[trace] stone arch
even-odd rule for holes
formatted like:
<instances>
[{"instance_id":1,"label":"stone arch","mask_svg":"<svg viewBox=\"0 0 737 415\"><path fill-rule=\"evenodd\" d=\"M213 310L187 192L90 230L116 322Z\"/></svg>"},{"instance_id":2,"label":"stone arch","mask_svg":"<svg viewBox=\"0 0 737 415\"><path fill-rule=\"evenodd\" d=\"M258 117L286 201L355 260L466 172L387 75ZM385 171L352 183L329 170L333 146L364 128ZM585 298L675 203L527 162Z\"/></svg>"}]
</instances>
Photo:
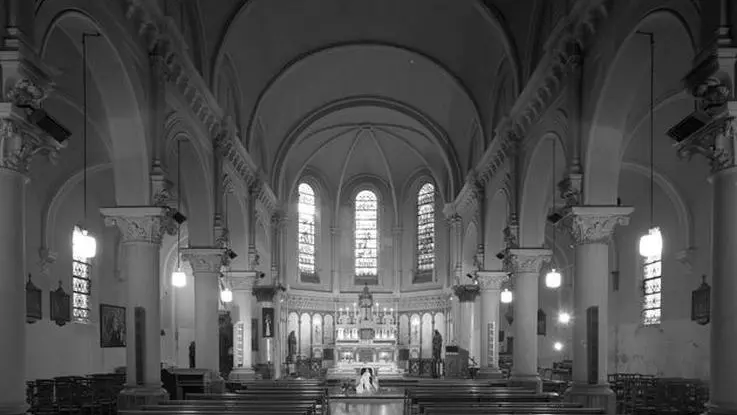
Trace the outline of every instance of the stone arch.
<instances>
[{"instance_id":1,"label":"stone arch","mask_svg":"<svg viewBox=\"0 0 737 415\"><path fill-rule=\"evenodd\" d=\"M475 261L479 239L478 224L474 221L470 221L466 227L464 234L462 246L462 264L463 268L462 271L463 275L461 276L462 280L460 283L465 283L465 278L466 274L475 271Z\"/></svg>"},{"instance_id":2,"label":"stone arch","mask_svg":"<svg viewBox=\"0 0 737 415\"><path fill-rule=\"evenodd\" d=\"M495 256L505 248L504 243L503 230L506 226L509 213L509 199L507 194L503 189L499 189L494 193L488 196L486 200L484 212L485 218L483 222L485 227L484 232L485 255L484 262L484 268L487 270L502 270L502 261Z\"/></svg>"},{"instance_id":3,"label":"stone arch","mask_svg":"<svg viewBox=\"0 0 737 415\"><path fill-rule=\"evenodd\" d=\"M178 167L177 163L180 159L183 166L188 166L181 169L183 207L188 217L187 224L189 231L188 235L193 246L210 246L213 241L213 225L214 211L213 182L207 159L197 141L192 138L186 127L174 112L167 119L165 123L165 134L167 146L167 162L171 175L175 178ZM177 141L181 141L181 160L177 152Z\"/></svg>"},{"instance_id":4,"label":"stone arch","mask_svg":"<svg viewBox=\"0 0 737 415\"><path fill-rule=\"evenodd\" d=\"M656 46L656 73L666 61L668 66L684 65L684 70L690 67L694 46L694 40L688 25L683 16L674 9L660 9L655 11L646 10L619 28L615 38L621 38L621 43L613 46L616 53L610 65L602 66L608 69L599 88L592 88L591 97L596 97L596 102L591 116L592 122L583 144L585 179L583 185L584 203L590 205L615 205L617 196L619 176L622 160L625 127L633 102L638 96L637 90L642 86L632 80L643 78L637 75L648 71L649 59L649 51L647 39L640 39L635 32L641 30L655 32ZM686 43L691 46L688 53L681 54L679 60L674 60L672 56L657 55L666 43L682 51Z\"/></svg>"},{"instance_id":5,"label":"stone arch","mask_svg":"<svg viewBox=\"0 0 737 415\"><path fill-rule=\"evenodd\" d=\"M67 179L57 190L49 200L43 212L41 227L42 247L46 249L50 252L56 252L54 244L54 233L56 229L56 216L59 209L68 196L83 180L84 171L80 170ZM87 167L87 172L88 176L109 170L113 167L111 163L103 163Z\"/></svg>"},{"instance_id":6,"label":"stone arch","mask_svg":"<svg viewBox=\"0 0 737 415\"><path fill-rule=\"evenodd\" d=\"M102 3L77 1L67 2L43 2L36 12L34 38L41 40L40 48L42 57L48 53L47 46L57 31L61 31L74 41L79 38L80 47L82 32L102 33L100 37L88 41L88 64L90 76L102 99L102 106L106 115L112 150L111 158L113 167L116 200L119 205L149 205L151 197L149 176L151 144L140 108L146 108L145 89L145 80L139 78L136 66L140 60L128 43L129 34L122 32L115 16Z\"/></svg>"},{"instance_id":7,"label":"stone arch","mask_svg":"<svg viewBox=\"0 0 737 415\"><path fill-rule=\"evenodd\" d=\"M550 207L554 196L552 188L551 180L557 182L561 180L566 169L567 163L564 147L560 137L555 133L546 133L538 142L528 159L527 166L523 182L520 207L520 246L527 248L541 247L544 243L547 211ZM556 173L554 177L551 177L553 159L552 154L554 144L555 150Z\"/></svg>"},{"instance_id":8,"label":"stone arch","mask_svg":"<svg viewBox=\"0 0 737 415\"><path fill-rule=\"evenodd\" d=\"M691 212L682 194L673 182L667 176L653 169L653 178L656 185L665 193L672 205L677 215L678 223L678 230L683 250L691 249L694 245L693 236L693 221ZM631 162L621 162L621 170L635 173L641 175L649 180L650 176L650 168L643 165Z\"/></svg>"}]
</instances>

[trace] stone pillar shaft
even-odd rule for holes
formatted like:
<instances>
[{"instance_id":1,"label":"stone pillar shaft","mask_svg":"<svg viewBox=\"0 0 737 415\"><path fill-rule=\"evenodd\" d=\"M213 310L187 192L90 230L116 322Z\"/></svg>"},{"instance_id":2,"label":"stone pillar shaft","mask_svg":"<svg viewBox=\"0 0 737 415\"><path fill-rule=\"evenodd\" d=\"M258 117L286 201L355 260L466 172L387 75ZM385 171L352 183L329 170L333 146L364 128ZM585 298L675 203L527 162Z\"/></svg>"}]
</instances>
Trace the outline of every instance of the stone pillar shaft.
<instances>
[{"instance_id":1,"label":"stone pillar shaft","mask_svg":"<svg viewBox=\"0 0 737 415\"><path fill-rule=\"evenodd\" d=\"M589 407L601 407L607 409L608 413L613 413L616 402L613 393L607 384L608 356L608 305L609 253L608 244L617 225L627 225L633 207L596 207L576 206L572 208L571 230L576 244L576 279L574 283L574 316L572 352L573 362L573 385L566 393L570 400L582 403ZM589 315L595 315L598 326L596 333L589 333ZM596 356L590 356L592 341L596 342ZM595 367L589 366L592 359L596 361Z\"/></svg>"},{"instance_id":2,"label":"stone pillar shaft","mask_svg":"<svg viewBox=\"0 0 737 415\"><path fill-rule=\"evenodd\" d=\"M501 285L507 278L508 273L503 271L478 271L477 276L481 290L481 358L480 362L482 370L489 368L498 371L499 368L498 363L499 355L498 340Z\"/></svg>"},{"instance_id":3,"label":"stone pillar shaft","mask_svg":"<svg viewBox=\"0 0 737 415\"><path fill-rule=\"evenodd\" d=\"M210 370L219 373L219 304L220 288L219 284L220 268L223 263L224 250L218 248L190 248L182 251L184 259L189 261L193 271L195 294L195 363L197 368Z\"/></svg>"},{"instance_id":4,"label":"stone pillar shaft","mask_svg":"<svg viewBox=\"0 0 737 415\"><path fill-rule=\"evenodd\" d=\"M460 285L454 286L454 292L458 299L458 307L459 315L457 327L457 332L458 336L456 340L458 345L462 348L468 351L470 356L477 360L478 354L478 340L474 335L474 328L476 324L475 301L479 292L479 286L474 284L469 285Z\"/></svg>"},{"instance_id":5,"label":"stone pillar shaft","mask_svg":"<svg viewBox=\"0 0 737 415\"><path fill-rule=\"evenodd\" d=\"M237 272L231 271L232 286L234 301L238 309L238 313L236 321L234 325L234 339L238 337L237 328L238 323L242 323L243 337L243 344L240 345L234 342L233 355L233 369L230 375L230 380L235 381L252 379L254 377L251 346L252 336L252 325L251 327L253 298L252 291L256 275L256 271ZM241 355L241 361L238 360Z\"/></svg>"},{"instance_id":6,"label":"stone pillar shaft","mask_svg":"<svg viewBox=\"0 0 737 415\"><path fill-rule=\"evenodd\" d=\"M0 344L0 373L4 374L0 379L0 414L20 414L25 412L27 406L25 402L25 365L26 361L25 332L25 286L23 278L26 274L25 265L25 177L16 171L0 167L0 232L3 236L0 240L0 261L3 265L3 277L0 286L0 333L5 333Z\"/></svg>"},{"instance_id":7,"label":"stone pillar shaft","mask_svg":"<svg viewBox=\"0 0 737 415\"><path fill-rule=\"evenodd\" d=\"M734 348L737 343L737 302L735 298L737 291L737 280L734 275L737 271L737 256L733 254L737 241L737 217L733 214L737 203L737 167L732 167L714 174L711 179L714 187L713 216L712 223L716 225L712 232L712 270L710 348L710 414L737 414L737 396L734 392L734 386L737 382L737 360L734 355Z\"/></svg>"},{"instance_id":8,"label":"stone pillar shaft","mask_svg":"<svg viewBox=\"0 0 737 415\"><path fill-rule=\"evenodd\" d=\"M509 249L514 277L514 313L515 335L513 358L512 380L522 383L534 384L536 388L540 389L541 385L537 370L538 358L537 313L539 306L539 276L542 265L550 259L552 251L544 249Z\"/></svg>"},{"instance_id":9,"label":"stone pillar shaft","mask_svg":"<svg viewBox=\"0 0 737 415\"><path fill-rule=\"evenodd\" d=\"M126 369L127 387L121 394L119 405L125 409L135 407L142 402L151 403L167 398L168 394L161 388L160 283L160 253L161 239L167 218L164 207L119 207L101 209L106 225L117 227L122 236L121 243L125 260L121 271L127 284L126 331ZM136 314L137 309L144 311L143 332L137 333ZM140 336L144 337L142 355L138 354L137 340ZM137 370L142 360L142 374Z\"/></svg>"}]
</instances>

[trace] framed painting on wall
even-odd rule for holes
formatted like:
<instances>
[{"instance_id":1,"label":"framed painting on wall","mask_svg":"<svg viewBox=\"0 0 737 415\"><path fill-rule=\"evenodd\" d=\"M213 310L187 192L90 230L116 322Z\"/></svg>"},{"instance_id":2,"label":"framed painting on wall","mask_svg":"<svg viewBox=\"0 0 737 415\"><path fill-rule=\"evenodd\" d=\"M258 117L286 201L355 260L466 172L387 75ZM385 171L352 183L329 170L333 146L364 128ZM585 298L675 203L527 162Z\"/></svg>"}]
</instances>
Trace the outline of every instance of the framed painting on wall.
<instances>
[{"instance_id":1,"label":"framed painting on wall","mask_svg":"<svg viewBox=\"0 0 737 415\"><path fill-rule=\"evenodd\" d=\"M105 348L113 348L126 347L126 309L123 307L105 304L100 304L100 347Z\"/></svg>"}]
</instances>

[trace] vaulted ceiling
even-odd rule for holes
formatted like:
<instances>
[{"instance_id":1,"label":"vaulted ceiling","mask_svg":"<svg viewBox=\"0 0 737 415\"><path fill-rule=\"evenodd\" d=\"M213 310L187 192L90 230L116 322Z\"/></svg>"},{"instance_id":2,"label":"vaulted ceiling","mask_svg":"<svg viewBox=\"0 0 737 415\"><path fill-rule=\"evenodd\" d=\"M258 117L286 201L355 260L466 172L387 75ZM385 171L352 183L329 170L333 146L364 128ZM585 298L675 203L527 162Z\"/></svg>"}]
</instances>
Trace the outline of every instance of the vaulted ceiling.
<instances>
[{"instance_id":1,"label":"vaulted ceiling","mask_svg":"<svg viewBox=\"0 0 737 415\"><path fill-rule=\"evenodd\" d=\"M290 191L302 170L307 167L321 171L339 186L353 174L372 173L399 187L418 169L430 170L445 195L456 192L476 153L491 134L487 130L497 100L500 67L515 73L514 50L495 13L480 1L416 0L394 0L350 1L342 0L284 1L250 0L235 11L228 24L217 54L214 75L217 90L230 96L231 115L235 118L248 149L271 179L281 197ZM511 83L517 83L514 73L504 78ZM220 79L218 74L227 74L227 80ZM353 160L345 168L345 159Z\"/></svg>"}]
</instances>

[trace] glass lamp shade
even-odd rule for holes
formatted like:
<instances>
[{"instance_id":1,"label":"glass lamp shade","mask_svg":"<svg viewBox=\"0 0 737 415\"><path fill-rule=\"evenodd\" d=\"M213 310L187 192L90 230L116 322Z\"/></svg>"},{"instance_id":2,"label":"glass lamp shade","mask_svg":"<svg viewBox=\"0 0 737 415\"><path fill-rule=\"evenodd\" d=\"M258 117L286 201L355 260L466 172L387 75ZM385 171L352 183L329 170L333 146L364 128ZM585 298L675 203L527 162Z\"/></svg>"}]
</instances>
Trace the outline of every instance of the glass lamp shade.
<instances>
[{"instance_id":1,"label":"glass lamp shade","mask_svg":"<svg viewBox=\"0 0 737 415\"><path fill-rule=\"evenodd\" d=\"M227 288L226 288L221 291L220 295L221 301L225 302L223 303L228 303L232 302L233 298L233 294L231 290Z\"/></svg>"},{"instance_id":2,"label":"glass lamp shade","mask_svg":"<svg viewBox=\"0 0 737 415\"><path fill-rule=\"evenodd\" d=\"M186 274L179 269L172 273L172 286L180 288L185 287L187 283L186 280Z\"/></svg>"},{"instance_id":3,"label":"glass lamp shade","mask_svg":"<svg viewBox=\"0 0 737 415\"><path fill-rule=\"evenodd\" d=\"M557 270L553 268L546 275L545 279L545 283L547 288L555 289L560 287L562 282L562 276Z\"/></svg>"},{"instance_id":4,"label":"glass lamp shade","mask_svg":"<svg viewBox=\"0 0 737 415\"><path fill-rule=\"evenodd\" d=\"M651 257L658 256L662 253L662 249L663 245L662 235L658 227L654 227L649 230L647 234L642 236L639 243L639 251L640 255L646 258Z\"/></svg>"},{"instance_id":5,"label":"glass lamp shade","mask_svg":"<svg viewBox=\"0 0 737 415\"><path fill-rule=\"evenodd\" d=\"M78 253L82 257L90 259L96 257L96 246L97 248L96 240L93 236L89 234L87 230L77 226L73 235L73 252Z\"/></svg>"},{"instance_id":6,"label":"glass lamp shade","mask_svg":"<svg viewBox=\"0 0 737 415\"><path fill-rule=\"evenodd\" d=\"M569 323L571 319L571 315L569 313L565 312L560 312L558 316L558 319L559 323L563 324L567 324Z\"/></svg>"},{"instance_id":7,"label":"glass lamp shade","mask_svg":"<svg viewBox=\"0 0 737 415\"><path fill-rule=\"evenodd\" d=\"M553 346L553 347L555 351L562 351L563 349L563 344L560 342L555 342Z\"/></svg>"},{"instance_id":8,"label":"glass lamp shade","mask_svg":"<svg viewBox=\"0 0 737 415\"><path fill-rule=\"evenodd\" d=\"M501 294L501 302L507 304L512 302L513 300L513 293L508 289L504 289Z\"/></svg>"}]
</instances>

